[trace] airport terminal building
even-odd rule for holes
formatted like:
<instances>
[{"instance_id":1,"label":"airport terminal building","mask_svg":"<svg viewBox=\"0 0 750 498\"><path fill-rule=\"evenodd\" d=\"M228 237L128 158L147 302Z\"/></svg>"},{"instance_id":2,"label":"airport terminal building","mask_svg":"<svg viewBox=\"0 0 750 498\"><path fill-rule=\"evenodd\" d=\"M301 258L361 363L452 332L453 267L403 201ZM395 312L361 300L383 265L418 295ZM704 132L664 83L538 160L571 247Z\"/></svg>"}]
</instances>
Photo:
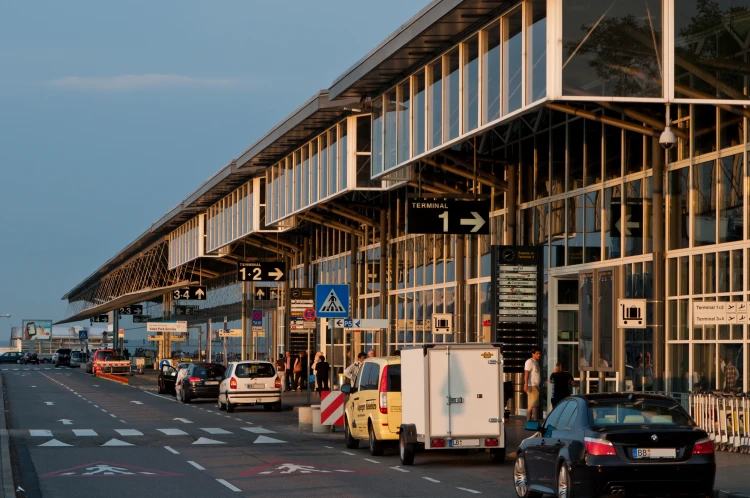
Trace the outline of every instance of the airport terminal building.
<instances>
[{"instance_id":1,"label":"airport terminal building","mask_svg":"<svg viewBox=\"0 0 750 498\"><path fill-rule=\"evenodd\" d=\"M192 334L215 338L218 329L242 329L239 339L244 357L271 358L284 351L321 350L339 371L360 350L374 348L381 356L413 344L498 341L499 301L492 287L500 277L494 246L538 248L541 270L539 300L512 300L519 314L534 312L547 375L558 361L582 380L583 391L647 390L683 394L699 389L747 389L748 318L741 312L750 300L747 207L750 62L750 0L435 0L323 90L307 101L62 298L70 302L64 322L76 322L140 302L152 320L187 320ZM302 299L296 289L314 288L318 284L349 284L351 318L389 320L383 330L354 330L320 319L311 326L298 319ZM446 213L444 230L434 230L433 208L453 209L463 201L483 206L481 230L468 221L454 228ZM284 279L240 280L240 263L273 261L283 266ZM620 299L645 299L644 328L620 328ZM179 290L191 284L207 286L204 300L187 300ZM449 331L432 329L434 314L451 315ZM730 361L740 371L738 380L724 374ZM705 302L730 304L696 307Z\"/></svg>"}]
</instances>

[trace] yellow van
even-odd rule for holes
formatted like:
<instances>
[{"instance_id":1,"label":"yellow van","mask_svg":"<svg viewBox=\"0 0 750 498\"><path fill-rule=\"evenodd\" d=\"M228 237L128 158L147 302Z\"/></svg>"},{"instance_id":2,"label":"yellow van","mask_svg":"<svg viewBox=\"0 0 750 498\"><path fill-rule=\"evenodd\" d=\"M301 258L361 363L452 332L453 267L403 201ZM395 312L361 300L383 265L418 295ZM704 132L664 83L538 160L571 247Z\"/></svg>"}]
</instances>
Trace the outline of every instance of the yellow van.
<instances>
[{"instance_id":1,"label":"yellow van","mask_svg":"<svg viewBox=\"0 0 750 498\"><path fill-rule=\"evenodd\" d=\"M348 449L358 448L360 440L368 440L370 453L375 456L382 455L387 441L397 442L399 438L399 430L402 419L401 378L401 366L400 357L367 358L360 369L353 386L346 384L342 387L342 392L349 394L345 404L345 444Z\"/></svg>"}]
</instances>

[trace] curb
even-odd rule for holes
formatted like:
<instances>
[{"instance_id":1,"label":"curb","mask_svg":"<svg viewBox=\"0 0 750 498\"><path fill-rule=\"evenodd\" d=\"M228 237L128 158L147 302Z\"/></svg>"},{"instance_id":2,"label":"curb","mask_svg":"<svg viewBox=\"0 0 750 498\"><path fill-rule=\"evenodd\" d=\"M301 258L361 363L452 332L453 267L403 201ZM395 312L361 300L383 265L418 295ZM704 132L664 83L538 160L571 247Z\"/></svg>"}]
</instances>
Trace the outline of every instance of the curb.
<instances>
[{"instance_id":1,"label":"curb","mask_svg":"<svg viewBox=\"0 0 750 498\"><path fill-rule=\"evenodd\" d=\"M728 491L715 489L713 496L715 498L750 498L750 492L744 491Z\"/></svg>"},{"instance_id":2,"label":"curb","mask_svg":"<svg viewBox=\"0 0 750 498\"><path fill-rule=\"evenodd\" d=\"M122 377L117 375L105 373L98 373L97 377L120 383L125 385L129 385L129 379L126 377Z\"/></svg>"},{"instance_id":3,"label":"curb","mask_svg":"<svg viewBox=\"0 0 750 498\"><path fill-rule=\"evenodd\" d=\"M7 497L11 497L16 495L14 486L12 468L9 446L9 437L7 429L6 420L4 378L0 373L0 383L2 387L0 391L0 481L2 485L3 495Z\"/></svg>"}]
</instances>

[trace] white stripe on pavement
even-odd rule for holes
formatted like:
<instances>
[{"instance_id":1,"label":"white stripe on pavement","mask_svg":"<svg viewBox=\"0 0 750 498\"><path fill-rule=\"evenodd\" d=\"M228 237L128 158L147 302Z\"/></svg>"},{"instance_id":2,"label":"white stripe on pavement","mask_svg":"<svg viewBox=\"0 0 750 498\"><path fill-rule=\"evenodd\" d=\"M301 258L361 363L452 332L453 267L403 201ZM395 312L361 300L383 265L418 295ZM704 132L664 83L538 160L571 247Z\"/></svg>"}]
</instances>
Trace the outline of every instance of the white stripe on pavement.
<instances>
[{"instance_id":1,"label":"white stripe on pavement","mask_svg":"<svg viewBox=\"0 0 750 498\"><path fill-rule=\"evenodd\" d=\"M179 452L178 452L169 446L164 446L164 448L168 450L170 452L174 454L179 454Z\"/></svg>"},{"instance_id":2,"label":"white stripe on pavement","mask_svg":"<svg viewBox=\"0 0 750 498\"><path fill-rule=\"evenodd\" d=\"M194 467L199 470L206 470L205 468L193 461L189 461L186 463L188 463Z\"/></svg>"},{"instance_id":3,"label":"white stripe on pavement","mask_svg":"<svg viewBox=\"0 0 750 498\"><path fill-rule=\"evenodd\" d=\"M224 429L218 428L202 428L200 429L210 434L218 435L231 434L233 434L231 432Z\"/></svg>"},{"instance_id":4,"label":"white stripe on pavement","mask_svg":"<svg viewBox=\"0 0 750 498\"><path fill-rule=\"evenodd\" d=\"M457 488L457 489L471 493L476 494L481 494L481 492L479 491L474 490L466 488L458 487Z\"/></svg>"},{"instance_id":5,"label":"white stripe on pavement","mask_svg":"<svg viewBox=\"0 0 750 498\"><path fill-rule=\"evenodd\" d=\"M217 479L217 481L225 486L232 491L237 492L241 492L241 490L223 479Z\"/></svg>"},{"instance_id":6,"label":"white stripe on pavement","mask_svg":"<svg viewBox=\"0 0 750 498\"><path fill-rule=\"evenodd\" d=\"M115 430L119 435L124 436L143 436L144 434L138 430L132 429L115 429Z\"/></svg>"},{"instance_id":7,"label":"white stripe on pavement","mask_svg":"<svg viewBox=\"0 0 750 498\"><path fill-rule=\"evenodd\" d=\"M187 433L179 429L168 428L166 429L156 429L166 435L170 436L183 435L188 435Z\"/></svg>"},{"instance_id":8,"label":"white stripe on pavement","mask_svg":"<svg viewBox=\"0 0 750 498\"><path fill-rule=\"evenodd\" d=\"M437 480L429 477L421 477L424 479L431 482L435 483L439 483L441 482Z\"/></svg>"},{"instance_id":9,"label":"white stripe on pavement","mask_svg":"<svg viewBox=\"0 0 750 498\"><path fill-rule=\"evenodd\" d=\"M52 437L52 431L48 430L29 430L30 436L35 437Z\"/></svg>"},{"instance_id":10,"label":"white stripe on pavement","mask_svg":"<svg viewBox=\"0 0 750 498\"><path fill-rule=\"evenodd\" d=\"M73 433L77 436L98 436L97 432L93 430L89 429L73 429Z\"/></svg>"}]
</instances>

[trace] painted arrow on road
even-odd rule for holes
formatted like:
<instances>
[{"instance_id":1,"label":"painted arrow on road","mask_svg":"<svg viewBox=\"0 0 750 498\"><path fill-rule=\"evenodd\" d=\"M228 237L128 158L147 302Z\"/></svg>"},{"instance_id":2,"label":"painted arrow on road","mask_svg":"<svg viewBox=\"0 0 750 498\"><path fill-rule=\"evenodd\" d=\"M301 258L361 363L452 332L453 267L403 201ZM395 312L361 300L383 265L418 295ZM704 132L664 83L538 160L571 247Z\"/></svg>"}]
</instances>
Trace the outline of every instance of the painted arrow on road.
<instances>
[{"instance_id":1,"label":"painted arrow on road","mask_svg":"<svg viewBox=\"0 0 750 498\"><path fill-rule=\"evenodd\" d=\"M130 402L138 405L142 405L144 403L140 401L132 401Z\"/></svg>"},{"instance_id":2,"label":"painted arrow on road","mask_svg":"<svg viewBox=\"0 0 750 498\"><path fill-rule=\"evenodd\" d=\"M187 424L189 423L193 423L193 422L188 420L184 418L175 418L172 420L180 421Z\"/></svg>"},{"instance_id":3,"label":"painted arrow on road","mask_svg":"<svg viewBox=\"0 0 750 498\"><path fill-rule=\"evenodd\" d=\"M74 420L64 419L59 419L58 421L62 422L63 425L72 425L73 421Z\"/></svg>"},{"instance_id":4,"label":"painted arrow on road","mask_svg":"<svg viewBox=\"0 0 750 498\"><path fill-rule=\"evenodd\" d=\"M47 405L50 406L54 405L54 402L43 402Z\"/></svg>"}]
</instances>

